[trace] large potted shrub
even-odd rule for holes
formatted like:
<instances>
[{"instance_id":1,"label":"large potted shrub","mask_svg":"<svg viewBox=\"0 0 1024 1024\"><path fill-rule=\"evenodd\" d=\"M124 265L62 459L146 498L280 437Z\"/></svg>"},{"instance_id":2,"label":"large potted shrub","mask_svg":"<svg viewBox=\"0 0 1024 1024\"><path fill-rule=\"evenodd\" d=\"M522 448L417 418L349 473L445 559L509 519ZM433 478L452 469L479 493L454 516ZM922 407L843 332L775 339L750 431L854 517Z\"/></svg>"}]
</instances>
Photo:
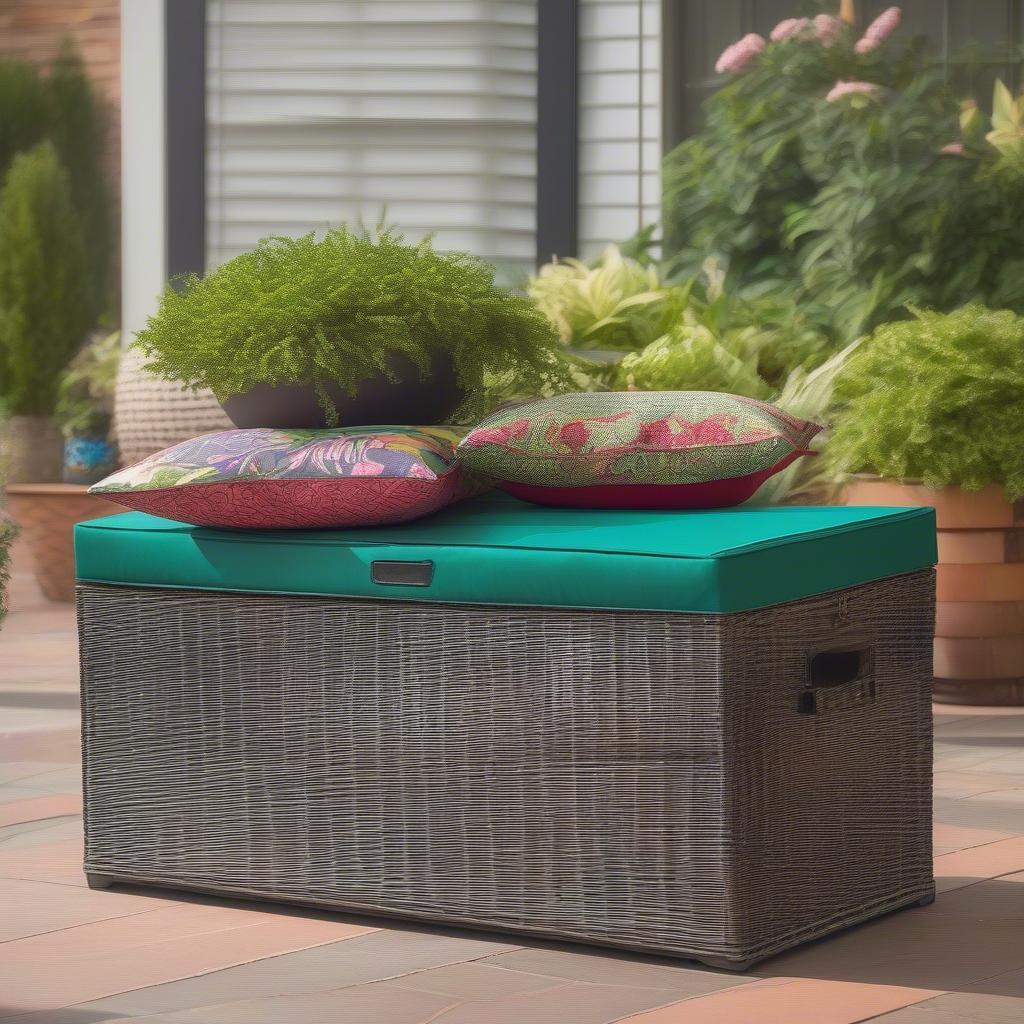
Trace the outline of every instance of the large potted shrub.
<instances>
[{"instance_id":1,"label":"large potted shrub","mask_svg":"<svg viewBox=\"0 0 1024 1024\"><path fill-rule=\"evenodd\" d=\"M52 144L48 141L14 158L0 197L0 401L7 416L0 424L0 441L10 480L7 491L12 518L22 527L43 595L56 601L73 599L72 525L78 520L117 511L116 506L84 493L85 489L62 484L63 437L53 418L64 371L83 343L94 316L86 251L80 222L72 204L69 183Z\"/></svg>"},{"instance_id":2,"label":"large potted shrub","mask_svg":"<svg viewBox=\"0 0 1024 1024\"><path fill-rule=\"evenodd\" d=\"M936 699L957 703L1024 703L1024 513L1019 503L1024 497L1024 317L973 305L948 314L917 312L913 320L881 325L839 376L836 393L839 408L828 450L830 460L842 473L855 474L846 487L846 500L851 504L935 506L939 531L938 606L935 653Z\"/></svg>"},{"instance_id":3,"label":"large potted shrub","mask_svg":"<svg viewBox=\"0 0 1024 1024\"><path fill-rule=\"evenodd\" d=\"M0 405L7 417L1 427L10 483L60 480L63 441L53 419L61 375L92 326L88 264L81 223L72 203L68 179L52 144L47 142L14 158L0 194Z\"/></svg>"},{"instance_id":4,"label":"large potted shrub","mask_svg":"<svg viewBox=\"0 0 1024 1024\"><path fill-rule=\"evenodd\" d=\"M466 254L437 252L428 240L411 246L387 229L374 235L338 228L321 237L272 238L200 278L191 276L168 288L158 309L136 341L150 359L148 368L159 376L213 391L236 426L305 427L375 423L434 423L472 414L482 404L485 375L513 375L540 390L560 372L552 352L555 339L549 324L527 299L495 286L491 266Z\"/></svg>"}]
</instances>

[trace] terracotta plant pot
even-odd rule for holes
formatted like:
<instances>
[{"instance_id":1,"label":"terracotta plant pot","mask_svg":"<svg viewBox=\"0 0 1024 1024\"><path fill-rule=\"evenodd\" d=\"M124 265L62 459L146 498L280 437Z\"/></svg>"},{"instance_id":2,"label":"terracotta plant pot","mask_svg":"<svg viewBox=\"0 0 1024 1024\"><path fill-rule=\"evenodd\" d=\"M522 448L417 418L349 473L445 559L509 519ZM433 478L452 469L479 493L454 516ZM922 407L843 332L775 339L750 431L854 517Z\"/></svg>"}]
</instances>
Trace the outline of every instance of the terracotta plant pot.
<instances>
[{"instance_id":1,"label":"terracotta plant pot","mask_svg":"<svg viewBox=\"0 0 1024 1024\"><path fill-rule=\"evenodd\" d=\"M1024 505L1010 503L998 485L974 492L949 487L941 490L871 478L857 478L845 490L845 504L933 506L936 510L939 554L934 674L934 695L937 702L984 705L1024 705Z\"/></svg>"},{"instance_id":2,"label":"terracotta plant pot","mask_svg":"<svg viewBox=\"0 0 1024 1024\"><path fill-rule=\"evenodd\" d=\"M124 512L122 507L96 496L87 495L85 487L66 484L21 484L7 486L9 515L20 527L32 560L36 578L42 592L48 600L70 602L74 600L74 577L73 526L78 522Z\"/></svg>"},{"instance_id":3,"label":"terracotta plant pot","mask_svg":"<svg viewBox=\"0 0 1024 1024\"><path fill-rule=\"evenodd\" d=\"M356 426L378 424L428 425L446 423L465 397L458 385L454 364L448 356L435 357L432 373L422 379L414 364L404 355L397 353L390 360L398 380L392 381L382 374L362 381L356 394L350 395L337 385L327 385L325 389L338 411L338 426ZM243 428L267 427L274 428L319 429L328 425L313 386L286 386L257 384L248 391L228 398L221 405L236 427Z\"/></svg>"},{"instance_id":4,"label":"terracotta plant pot","mask_svg":"<svg viewBox=\"0 0 1024 1024\"><path fill-rule=\"evenodd\" d=\"M0 476L13 484L25 483L29 481L47 483L60 481L63 469L64 440L60 431L49 416L16 416L0 420Z\"/></svg>"}]
</instances>

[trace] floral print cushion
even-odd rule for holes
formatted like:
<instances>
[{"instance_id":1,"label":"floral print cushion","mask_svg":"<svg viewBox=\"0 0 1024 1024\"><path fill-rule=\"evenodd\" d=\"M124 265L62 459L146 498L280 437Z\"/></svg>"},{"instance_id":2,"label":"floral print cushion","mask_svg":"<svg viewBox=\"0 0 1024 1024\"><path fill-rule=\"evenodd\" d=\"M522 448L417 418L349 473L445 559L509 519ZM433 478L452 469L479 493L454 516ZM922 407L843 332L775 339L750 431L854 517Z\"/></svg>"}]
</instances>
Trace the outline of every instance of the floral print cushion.
<instances>
[{"instance_id":1,"label":"floral print cushion","mask_svg":"<svg viewBox=\"0 0 1024 1024\"><path fill-rule=\"evenodd\" d=\"M90 489L128 507L196 525L253 528L295 528L374 525L415 519L469 494L467 479L454 455L459 433L447 427L374 426L321 430L241 429L207 434L170 447L104 479Z\"/></svg>"},{"instance_id":2,"label":"floral print cushion","mask_svg":"<svg viewBox=\"0 0 1024 1024\"><path fill-rule=\"evenodd\" d=\"M568 394L501 411L480 423L460 443L458 451L468 468L493 478L505 489L528 499L550 503L610 507L707 507L735 504L751 496L764 480L804 454L820 426L789 415L767 403L717 392L627 392Z\"/></svg>"}]
</instances>

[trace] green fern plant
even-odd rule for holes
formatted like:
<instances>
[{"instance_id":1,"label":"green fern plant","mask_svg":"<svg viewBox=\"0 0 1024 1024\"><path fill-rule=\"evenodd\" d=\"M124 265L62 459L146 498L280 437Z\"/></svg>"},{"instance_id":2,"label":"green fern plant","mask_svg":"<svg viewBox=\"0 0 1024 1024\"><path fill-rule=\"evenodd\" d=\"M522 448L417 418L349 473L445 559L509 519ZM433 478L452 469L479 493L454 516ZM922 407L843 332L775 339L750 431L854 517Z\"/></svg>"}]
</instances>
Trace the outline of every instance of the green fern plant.
<instances>
[{"instance_id":1,"label":"green fern plant","mask_svg":"<svg viewBox=\"0 0 1024 1024\"><path fill-rule=\"evenodd\" d=\"M196 387L208 387L221 400L246 391L256 383L314 386L330 422L337 414L323 387L332 382L354 395L364 379L381 374L394 380L393 353L405 354L423 376L430 371L434 356L445 353L452 360L460 386L469 397L458 414L471 417L485 404L484 377L514 378L531 393L569 384L563 361L553 355L558 341L545 318L526 298L495 286L492 266L466 254L436 252L429 239L410 246L391 229L358 233L339 227L322 237L270 238L200 278L190 275L166 290L157 313L136 339L149 358L148 369L160 376Z\"/></svg>"},{"instance_id":2,"label":"green fern plant","mask_svg":"<svg viewBox=\"0 0 1024 1024\"><path fill-rule=\"evenodd\" d=\"M914 310L914 320L886 324L878 328L840 375L835 391L839 409L827 453L836 472L868 472L899 480L920 480L933 487L959 486L972 491L990 484L1003 485L1010 500L1024 499L1024 461L1020 454L1024 431L1024 319L1010 311L994 311L979 305L970 305L947 314Z\"/></svg>"}]
</instances>

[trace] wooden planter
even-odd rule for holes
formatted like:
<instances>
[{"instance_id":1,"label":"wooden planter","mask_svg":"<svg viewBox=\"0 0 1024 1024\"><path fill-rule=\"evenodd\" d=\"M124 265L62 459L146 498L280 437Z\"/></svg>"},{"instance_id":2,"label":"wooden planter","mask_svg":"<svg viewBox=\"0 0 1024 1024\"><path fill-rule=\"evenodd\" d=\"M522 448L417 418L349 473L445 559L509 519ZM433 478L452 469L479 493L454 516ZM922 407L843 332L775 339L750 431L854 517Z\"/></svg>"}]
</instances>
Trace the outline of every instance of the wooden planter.
<instances>
[{"instance_id":1,"label":"wooden planter","mask_svg":"<svg viewBox=\"0 0 1024 1024\"><path fill-rule=\"evenodd\" d=\"M1024 705L1024 503L1011 504L997 485L973 493L950 487L941 490L871 478L858 478L849 484L844 495L847 505L924 505L936 508L938 533L937 611L934 656L935 700L946 703L989 705Z\"/></svg>"},{"instance_id":2,"label":"wooden planter","mask_svg":"<svg viewBox=\"0 0 1024 1024\"><path fill-rule=\"evenodd\" d=\"M8 505L11 519L19 525L31 556L37 581L43 594L49 601L74 602L74 576L73 526L78 522L123 512L124 508L97 496L88 495L84 486L65 484L12 484L7 487Z\"/></svg>"}]
</instances>

